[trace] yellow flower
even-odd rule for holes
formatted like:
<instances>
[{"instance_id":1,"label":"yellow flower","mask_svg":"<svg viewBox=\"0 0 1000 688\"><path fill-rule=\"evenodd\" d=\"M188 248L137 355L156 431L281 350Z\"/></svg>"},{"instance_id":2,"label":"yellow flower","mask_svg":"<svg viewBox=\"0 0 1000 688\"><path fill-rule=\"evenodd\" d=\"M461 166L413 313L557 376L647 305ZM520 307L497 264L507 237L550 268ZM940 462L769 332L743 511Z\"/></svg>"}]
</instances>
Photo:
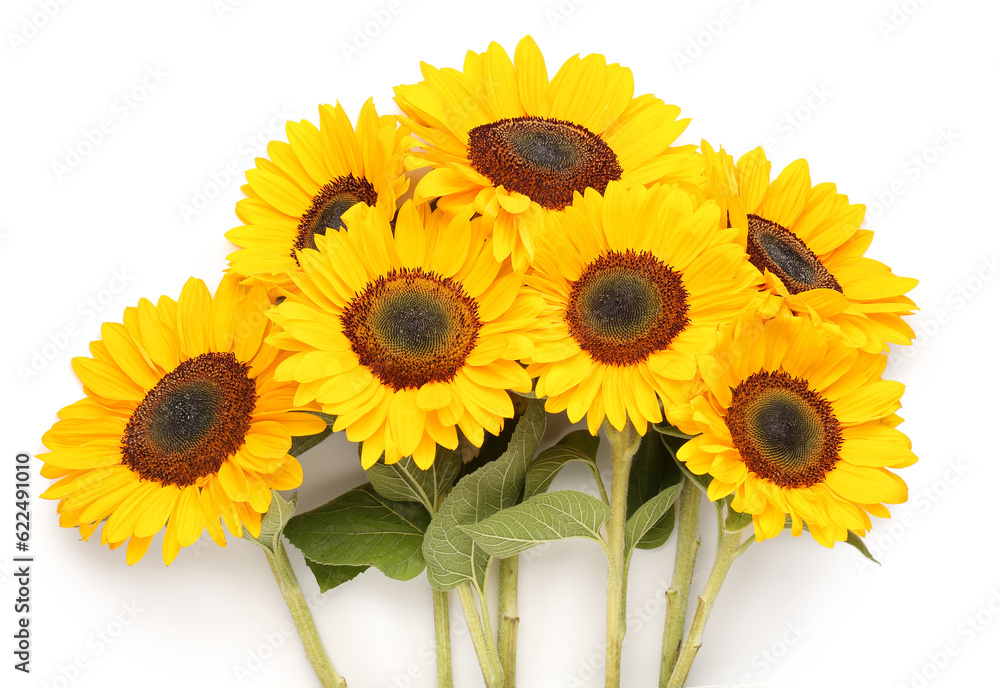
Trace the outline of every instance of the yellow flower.
<instances>
[{"instance_id":1,"label":"yellow flower","mask_svg":"<svg viewBox=\"0 0 1000 688\"><path fill-rule=\"evenodd\" d=\"M320 125L318 129L308 121L288 122L286 129L289 142L273 141L267 146L270 159L257 158L256 168L247 172L248 184L242 188L249 197L238 202L235 211L244 225L229 231L225 236L242 249L229 255L231 271L274 286L291 286L288 274L298 269L298 252L305 248L315 248L315 235L342 228L341 215L357 203L381 207L391 212L407 187L402 164L404 136L393 116L379 117L370 99L362 106L356 132L341 105L319 107Z\"/></svg>"},{"instance_id":2,"label":"yellow flower","mask_svg":"<svg viewBox=\"0 0 1000 688\"><path fill-rule=\"evenodd\" d=\"M620 431L628 418L643 435L648 423L662 420L660 400L666 405L683 402L696 371L695 356L712 352L717 328L756 301L755 285L761 278L737 243L735 230L718 229L719 206L711 202L697 207L688 192L668 186L626 188L619 183L610 183L604 196L589 189L546 227L526 280L544 296L548 306L540 318L529 372L538 378L536 394L548 397L545 408L551 412L567 411L570 420L577 423L585 414L590 431L595 435L605 417Z\"/></svg>"},{"instance_id":3,"label":"yellow flower","mask_svg":"<svg viewBox=\"0 0 1000 688\"><path fill-rule=\"evenodd\" d=\"M500 45L492 42L485 53L467 53L463 71L422 65L423 82L396 87L396 101L404 112L403 125L421 140L414 143L422 148L406 162L412 168L428 165L432 168L415 187L415 201L421 202L439 197L438 206L455 215L482 214L487 230L493 233L495 255L499 261L510 255L516 270L523 270L533 255L535 238L547 215L571 204L574 194L591 188L603 193L609 182L617 179L630 186L665 181L698 183L702 176L701 163L690 147L670 148L690 120L678 120L679 109L650 95L635 96L631 71L596 54L568 59L550 82L541 52L529 36L517 45L513 63Z\"/></svg>"},{"instance_id":4,"label":"yellow flower","mask_svg":"<svg viewBox=\"0 0 1000 688\"><path fill-rule=\"evenodd\" d=\"M437 445L456 448L459 429L474 445L481 446L485 431L498 435L505 419L513 416L513 404L506 390L529 392L532 382L517 360L531 353L531 343L526 334L542 306L541 299L522 287L522 276L493 258L492 240L485 236L480 221L455 218L407 203L400 209L393 234L389 214L380 208L357 207L344 216L348 230L316 238L319 251L307 250L301 253L302 271L291 275L297 288L268 314L284 330L271 336L270 343L296 353L278 367L278 379L299 382L296 403L318 402L324 412L338 416L333 430L345 430L350 441L363 442L361 460L367 469L384 453L387 464L411 455L422 469L432 465Z\"/></svg>"},{"instance_id":5,"label":"yellow flower","mask_svg":"<svg viewBox=\"0 0 1000 688\"><path fill-rule=\"evenodd\" d=\"M41 495L59 501L60 525L78 528L86 540L103 520L101 542L114 549L128 541L127 560L130 565L142 558L155 534L166 525L162 558L169 566L181 548L193 544L205 529L221 547L226 541L219 519L238 538L245 528L257 537L262 517L271 503L271 489L288 490L301 484L302 472L297 460L288 454L292 436L316 434L326 427L322 418L291 410L295 387L273 379L279 351L262 342L272 327L264 314L270 303L263 287L242 288L236 275L225 277L213 298L201 280L189 279L177 301L163 296L156 306L146 299L125 311L123 323L104 323L101 340L91 343L92 358L74 358L73 367L84 386L85 398L59 411L60 420L41 438L50 452L42 454L44 477L60 478Z\"/></svg>"},{"instance_id":6,"label":"yellow flower","mask_svg":"<svg viewBox=\"0 0 1000 688\"><path fill-rule=\"evenodd\" d=\"M709 179L708 196L719 203L724 210L722 222L740 230L741 238L753 264L765 274L764 292L769 296L761 311L766 315L788 313L807 318L814 324L848 344L874 354L888 349L888 343L909 344L915 333L901 318L916 309L913 301L904 295L918 283L915 279L896 276L885 265L862 255L871 243L873 232L859 229L866 209L860 204L850 204L831 182L812 186L807 162L803 158L788 165L774 181L770 181L770 165L760 147L746 154L735 164L722 148L717 154L703 141L702 150Z\"/></svg>"},{"instance_id":7,"label":"yellow flower","mask_svg":"<svg viewBox=\"0 0 1000 688\"><path fill-rule=\"evenodd\" d=\"M698 357L698 366L703 383L690 402L667 410L668 419L687 434L699 434L679 449L678 456L694 474L710 474L709 498L715 501L732 494L732 508L752 515L757 541L778 536L790 517L792 534L799 535L805 523L815 540L828 547L847 538L849 530L861 535L871 528L870 514L888 518L887 504L903 503L907 497L906 483L889 469L906 467L917 461L907 437L896 428L903 384L880 379L886 363L885 355L860 352L799 318L785 316L769 321L744 316L719 334L719 345L714 355Z\"/></svg>"}]
</instances>

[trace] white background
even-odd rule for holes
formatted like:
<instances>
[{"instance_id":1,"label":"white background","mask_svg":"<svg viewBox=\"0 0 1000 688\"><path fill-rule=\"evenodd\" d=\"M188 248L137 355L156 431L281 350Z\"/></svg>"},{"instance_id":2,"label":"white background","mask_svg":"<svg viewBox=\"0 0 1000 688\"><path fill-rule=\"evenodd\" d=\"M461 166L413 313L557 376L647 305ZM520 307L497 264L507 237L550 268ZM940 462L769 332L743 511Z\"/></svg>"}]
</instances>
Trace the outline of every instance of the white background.
<instances>
[{"instance_id":1,"label":"white background","mask_svg":"<svg viewBox=\"0 0 1000 688\"><path fill-rule=\"evenodd\" d=\"M3 315L0 552L13 556L13 464L16 451L36 452L56 410L82 395L68 363L141 296L176 295L190 274L216 285L230 249L222 233L234 225L240 181L224 170L247 168L269 138L284 137L277 118L316 117L316 104L340 100L353 116L371 94L380 110L393 111L392 86L419 80L418 62L460 67L466 49L481 51L494 39L511 51L522 34L533 34L547 57L550 74L571 54L597 52L634 69L637 93L654 92L693 119L683 142L707 139L737 154L764 143L777 169L804 155L816 181L829 181L870 208L866 224L877 232L869 255L922 282L912 294L923 310L911 320L920 337L913 349L893 352L888 375L908 384L902 415L921 462L903 472L912 497L868 538L883 566L867 565L846 545L830 550L786 535L753 547L736 565L719 599L691 678L692 684L780 686L958 686L994 681L1000 626L1000 582L992 492L1000 477L995 443L998 327L997 147L998 5L987 2L869 0L811 4L786 0L637 3L625 1L506 2L482 9L457 0L405 0L346 3L249 0L177 2L6 0L0 13L0 133L0 258L5 290ZM28 677L12 670L15 587L6 561L0 595L0 684L7 686L91 686L316 686L297 639L281 635L289 619L260 551L238 540L223 551L205 538L165 569L156 542L139 566L56 525L55 503L33 502L33 673ZM593 543L567 541L522 561L520 686L602 686L604 562ZM373 571L321 598L296 552L292 552L334 661L353 686L434 686L431 603L425 579L396 583ZM673 541L661 550L637 553L633 566L623 686L655 685L665 589L672 566ZM313 508L364 479L352 447L339 437L306 455L302 507ZM455 627L456 685L482 685L467 635ZM714 540L712 517L706 506L698 582L704 582ZM583 487L585 473L566 471L559 486ZM87 133L106 119L107 134L88 149ZM545 442L552 443L568 426L554 418Z\"/></svg>"}]
</instances>

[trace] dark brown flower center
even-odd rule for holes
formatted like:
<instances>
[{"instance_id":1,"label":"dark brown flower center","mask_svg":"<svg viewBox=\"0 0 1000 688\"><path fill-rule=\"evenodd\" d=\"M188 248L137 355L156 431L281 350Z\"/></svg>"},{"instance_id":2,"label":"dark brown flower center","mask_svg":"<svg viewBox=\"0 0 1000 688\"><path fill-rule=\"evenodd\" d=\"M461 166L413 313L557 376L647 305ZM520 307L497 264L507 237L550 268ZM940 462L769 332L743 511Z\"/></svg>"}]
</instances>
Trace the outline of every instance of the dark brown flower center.
<instances>
[{"instance_id":1,"label":"dark brown flower center","mask_svg":"<svg viewBox=\"0 0 1000 688\"><path fill-rule=\"evenodd\" d=\"M743 380L733 392L733 399L725 419L736 447L748 470L781 487L796 488L808 487L821 481L837 462L842 441L840 425L833 413L831 403L810 389L806 381L783 372L758 372Z\"/></svg>"},{"instance_id":2,"label":"dark brown flower center","mask_svg":"<svg viewBox=\"0 0 1000 688\"><path fill-rule=\"evenodd\" d=\"M748 232L747 251L751 263L762 272L766 269L778 276L791 294L797 294L808 290L824 288L843 291L835 278L806 244L786 228L756 215L748 215Z\"/></svg>"},{"instance_id":3,"label":"dark brown flower center","mask_svg":"<svg viewBox=\"0 0 1000 688\"><path fill-rule=\"evenodd\" d=\"M561 210L572 202L574 192L583 193L588 187L604 193L608 183L621 178L622 169L614 152L601 138L582 126L566 121L529 116L501 120L476 127L469 131L468 155L471 166L495 185L524 194L545 208Z\"/></svg>"},{"instance_id":4,"label":"dark brown flower center","mask_svg":"<svg viewBox=\"0 0 1000 688\"><path fill-rule=\"evenodd\" d=\"M604 254L587 266L579 278L572 285L565 318L570 333L582 349L588 352L595 360L611 365L629 365L646 359L652 354L665 348L688 324L688 295L680 275L650 253L629 250L623 253L611 252Z\"/></svg>"},{"instance_id":5,"label":"dark brown flower center","mask_svg":"<svg viewBox=\"0 0 1000 688\"><path fill-rule=\"evenodd\" d=\"M147 394L128 422L122 442L122 463L145 479L180 486L193 485L201 477L216 473L227 458L243 445L257 399L255 382L248 377L248 366L238 361L233 353L204 353L181 364L161 379Z\"/></svg>"},{"instance_id":6,"label":"dark brown flower center","mask_svg":"<svg viewBox=\"0 0 1000 688\"><path fill-rule=\"evenodd\" d=\"M459 284L417 268L393 271L369 284L364 291L355 297L341 317L344 331L361 363L372 371L382 383L396 390L418 388L432 381L451 381L475 346L481 324L478 318L478 304L466 295Z\"/></svg>"},{"instance_id":7,"label":"dark brown flower center","mask_svg":"<svg viewBox=\"0 0 1000 688\"><path fill-rule=\"evenodd\" d=\"M329 230L338 230L345 227L341 217L345 212L359 202L373 207L377 201L377 194L373 186L365 178L357 178L350 174L335 179L323 186L314 198L309 210L302 216L291 255L297 259L296 252L307 248L316 249L315 234L324 235Z\"/></svg>"}]
</instances>

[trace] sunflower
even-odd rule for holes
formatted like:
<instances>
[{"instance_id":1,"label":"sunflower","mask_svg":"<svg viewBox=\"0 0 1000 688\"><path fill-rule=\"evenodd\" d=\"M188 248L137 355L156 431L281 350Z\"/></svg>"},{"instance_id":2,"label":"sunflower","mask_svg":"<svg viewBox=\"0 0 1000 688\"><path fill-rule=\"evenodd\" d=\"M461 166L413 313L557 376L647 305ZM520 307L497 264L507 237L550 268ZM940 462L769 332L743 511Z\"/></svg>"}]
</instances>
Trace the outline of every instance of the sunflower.
<instances>
[{"instance_id":1,"label":"sunflower","mask_svg":"<svg viewBox=\"0 0 1000 688\"><path fill-rule=\"evenodd\" d=\"M906 483L889 469L906 467L917 461L907 437L897 429L903 384L881 379L887 357L850 347L800 318L785 316L769 321L745 316L719 334L719 345L714 355L698 357L702 386L689 403L668 409L668 418L684 432L699 435L682 446L677 455L693 473L712 476L707 495L714 501L732 494L732 508L752 515L757 541L778 536L789 518L793 535L800 535L804 524L815 539L826 547L846 539L849 530L863 536L871 527L870 515L889 517L885 504L903 503L907 497Z\"/></svg>"},{"instance_id":2,"label":"sunflower","mask_svg":"<svg viewBox=\"0 0 1000 688\"><path fill-rule=\"evenodd\" d=\"M436 204L454 214L480 213L494 238L493 249L498 260L511 256L516 270L523 270L533 255L536 235L548 214L572 204L574 195L590 188L602 193L611 181L618 180L629 186L664 181L699 183L703 167L692 147L670 147L690 121L677 119L680 109L649 95L635 97L631 71L596 54L568 59L550 82L541 52L530 36L518 43L513 63L500 45L492 42L485 53L467 53L463 71L422 65L423 82L395 87L396 101L404 113L403 125L420 140L413 143L423 148L408 157L408 167L432 167L414 188L417 203L440 197Z\"/></svg>"},{"instance_id":3,"label":"sunflower","mask_svg":"<svg viewBox=\"0 0 1000 688\"><path fill-rule=\"evenodd\" d=\"M529 373L537 377L536 394L547 397L546 409L551 412L567 411L572 423L586 415L589 429L595 435L605 417L620 431L628 418L643 435L648 423L662 420L660 401L667 405L683 401L696 371L695 355L710 353L716 342L715 330L757 299L753 286L761 278L735 240L737 232L718 228L719 207L711 202L697 206L688 192L668 186L626 188L618 182L609 184L604 196L590 188L546 227L525 281L544 295L548 306L540 318Z\"/></svg>"},{"instance_id":4,"label":"sunflower","mask_svg":"<svg viewBox=\"0 0 1000 688\"><path fill-rule=\"evenodd\" d=\"M242 248L228 256L231 271L272 285L291 286L287 275L298 268L298 252L305 248L315 248L315 236L343 227L342 214L357 203L393 210L397 200L408 188L402 164L404 135L393 116L379 116L370 99L362 107L355 130L341 105L319 107L320 128L307 121L287 122L288 143L273 140L268 146L269 159L258 158L255 169L246 172L248 183L242 188L249 197L236 203L237 216L246 224L229 231L226 238Z\"/></svg>"},{"instance_id":5,"label":"sunflower","mask_svg":"<svg viewBox=\"0 0 1000 688\"><path fill-rule=\"evenodd\" d=\"M885 265L862 255L871 243L873 232L859 228L866 212L862 204L853 204L829 182L811 186L808 164L803 158L792 162L770 183L770 165L761 147L744 155L735 165L722 148L717 154L705 141L701 147L707 170L709 195L725 209L723 221L738 229L751 261L765 276L764 291L769 297L763 311L767 316L788 313L805 317L848 344L874 354L888 349L888 343L908 345L915 334L901 316L912 314L916 304L904 295L918 283L915 279L897 276Z\"/></svg>"},{"instance_id":6,"label":"sunflower","mask_svg":"<svg viewBox=\"0 0 1000 688\"><path fill-rule=\"evenodd\" d=\"M273 379L280 352L263 342L273 326L263 314L270 304L264 286L242 287L234 274L224 278L213 298L202 281L190 278L177 301L163 296L156 305L145 299L124 312L123 323L104 323L101 340L91 343L92 358L74 358L73 367L84 386L85 398L59 411L60 420L41 438L50 451L41 455L44 477L59 478L41 496L59 500L60 525L78 528L86 540L103 520L101 542L115 548L128 541L127 560L130 565L142 558L155 534L165 526L163 560L169 565L182 547L192 545L205 529L221 547L227 543L219 519L238 538L245 528L256 537L271 500L271 489L295 489L302 481L301 466L288 452L292 437L322 432L326 422L310 413L291 412L295 386Z\"/></svg>"},{"instance_id":7,"label":"sunflower","mask_svg":"<svg viewBox=\"0 0 1000 688\"><path fill-rule=\"evenodd\" d=\"M432 465L437 445L456 449L459 429L476 447L482 444L485 431L497 435L515 410L507 390L530 392L531 380L517 360L532 352L528 335L543 304L541 298L522 287L522 276L494 258L491 239L485 236L480 220L457 218L407 202L400 209L393 234L389 223L392 216L382 208L357 207L345 215L346 231L317 237L318 251L306 250L301 255L302 270L291 275L297 288L268 314L283 330L268 338L275 346L295 352L277 368L277 379L299 382L296 404L318 402L324 412L337 415L334 431L345 430L349 441L362 442L361 461L367 469L383 455L390 464L410 455L422 469Z\"/></svg>"}]
</instances>

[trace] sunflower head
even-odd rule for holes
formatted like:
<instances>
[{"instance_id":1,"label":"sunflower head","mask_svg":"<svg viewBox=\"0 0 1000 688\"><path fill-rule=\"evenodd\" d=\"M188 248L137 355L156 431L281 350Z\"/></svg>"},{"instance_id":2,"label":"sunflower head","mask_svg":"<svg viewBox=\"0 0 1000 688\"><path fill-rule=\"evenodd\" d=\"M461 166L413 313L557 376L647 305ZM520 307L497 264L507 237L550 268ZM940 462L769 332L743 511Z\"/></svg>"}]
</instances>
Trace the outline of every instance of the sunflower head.
<instances>
[{"instance_id":1,"label":"sunflower head","mask_svg":"<svg viewBox=\"0 0 1000 688\"><path fill-rule=\"evenodd\" d=\"M411 154L408 167L432 167L414 190L417 203L438 197L438 206L456 214L480 212L485 230L494 237L493 249L498 261L510 256L516 269L523 270L533 255L536 238L548 214L563 210L588 189L601 193L615 180L632 187L662 181L699 183L702 170L692 147L670 147L689 121L677 119L680 110L649 95L635 96L631 71L598 55L569 58L550 80L541 52L529 36L517 45L513 62L501 46L492 42L485 53L468 52L462 71L422 66L423 82L396 87L396 100L404 113L403 126L414 135L421 150Z\"/></svg>"},{"instance_id":2,"label":"sunflower head","mask_svg":"<svg viewBox=\"0 0 1000 688\"><path fill-rule=\"evenodd\" d=\"M302 482L301 466L288 452L292 436L316 434L325 428L324 420L310 414L292 411L293 386L273 379L280 352L263 341L273 327L264 314L270 304L264 286L243 287L236 275L225 276L213 298L201 280L189 279L177 301L163 296L156 305L145 299L125 312L122 323L104 323L101 340L91 343L92 357L74 358L73 367L84 386L85 398L59 411L60 420L41 438L50 451L42 455L44 477L59 479L41 495L59 501L60 525L79 528L85 540L103 523L101 542L115 548L128 541L127 562L134 563L144 555L155 534L165 527L162 556L169 565L182 547L192 545L205 530L222 547L226 542L221 523L239 538L244 528L257 537L262 517L270 505L272 489L292 489Z\"/></svg>"},{"instance_id":3,"label":"sunflower head","mask_svg":"<svg viewBox=\"0 0 1000 688\"><path fill-rule=\"evenodd\" d=\"M487 432L499 434L505 419L513 417L513 406L507 390L530 391L531 379L517 360L531 353L529 336L543 300L522 286L522 276L495 259L490 239L479 221L455 217L407 202L400 210L392 231L389 214L382 209L357 207L345 215L346 231L317 237L317 249L301 253L302 270L293 276L297 288L268 315L281 328L268 341L294 353L278 367L277 378L297 383L296 403L318 403L325 412L338 416L333 429L346 431L349 440L362 442L362 463L367 469L383 455L388 464L410 455L424 469L432 464L437 445L455 449L459 430L478 447Z\"/></svg>"},{"instance_id":4,"label":"sunflower head","mask_svg":"<svg viewBox=\"0 0 1000 688\"><path fill-rule=\"evenodd\" d=\"M319 107L319 128L307 121L288 122L286 128L288 142L272 141L268 146L268 158L258 158L255 169L247 171L247 184L242 188L249 197L237 203L236 212L244 225L229 231L226 236L241 248L229 256L231 271L273 287L291 286L290 273L298 270L300 250L316 247L315 236L344 228L343 216L353 205L378 206L391 211L407 187L402 158L408 142L393 116L378 116L370 98L362 108L355 129L341 105Z\"/></svg>"},{"instance_id":5,"label":"sunflower head","mask_svg":"<svg viewBox=\"0 0 1000 688\"><path fill-rule=\"evenodd\" d=\"M884 505L906 501L907 486L892 470L915 463L909 439L897 429L903 384L881 379L886 356L858 351L803 320L786 315L766 322L758 316L743 316L720 332L716 353L697 358L701 382L689 402L666 409L668 419L686 433L697 435L679 450L678 457L694 474L710 474L709 498L716 500L732 495L732 509L752 515L757 541L777 536L789 521L793 535L800 535L804 525L818 542L827 546L847 538L849 530L862 535L871 527L870 515L889 516Z\"/></svg>"},{"instance_id":6,"label":"sunflower head","mask_svg":"<svg viewBox=\"0 0 1000 688\"><path fill-rule=\"evenodd\" d=\"M605 418L620 431L628 419L643 434L648 423L662 420L661 403L670 404L686 399L686 391L696 371L695 355L709 353L715 345L715 330L757 299L753 287L760 277L735 241L736 232L718 228L719 207L713 202L700 204L685 190L673 186L629 187L612 182L603 196L590 189L563 212L554 216L540 238L538 253L525 279L546 299L546 309L540 317L529 372L538 378L536 394L547 397L546 407L551 413L566 410L573 423L586 416L590 431L595 434Z\"/></svg>"},{"instance_id":7,"label":"sunflower head","mask_svg":"<svg viewBox=\"0 0 1000 688\"><path fill-rule=\"evenodd\" d=\"M783 313L804 317L849 345L873 354L887 349L889 343L908 345L915 334L901 317L912 313L916 306L906 295L918 282L914 279L895 276L887 266L863 256L874 234L859 228L866 212L863 205L853 204L830 183L811 184L807 161L800 159L790 164L771 182L770 164L760 147L746 154L736 164L721 148L717 154L706 142L701 143L709 182L707 194L722 206L725 224L737 229L751 262L764 276L762 314L772 316Z\"/></svg>"}]
</instances>

